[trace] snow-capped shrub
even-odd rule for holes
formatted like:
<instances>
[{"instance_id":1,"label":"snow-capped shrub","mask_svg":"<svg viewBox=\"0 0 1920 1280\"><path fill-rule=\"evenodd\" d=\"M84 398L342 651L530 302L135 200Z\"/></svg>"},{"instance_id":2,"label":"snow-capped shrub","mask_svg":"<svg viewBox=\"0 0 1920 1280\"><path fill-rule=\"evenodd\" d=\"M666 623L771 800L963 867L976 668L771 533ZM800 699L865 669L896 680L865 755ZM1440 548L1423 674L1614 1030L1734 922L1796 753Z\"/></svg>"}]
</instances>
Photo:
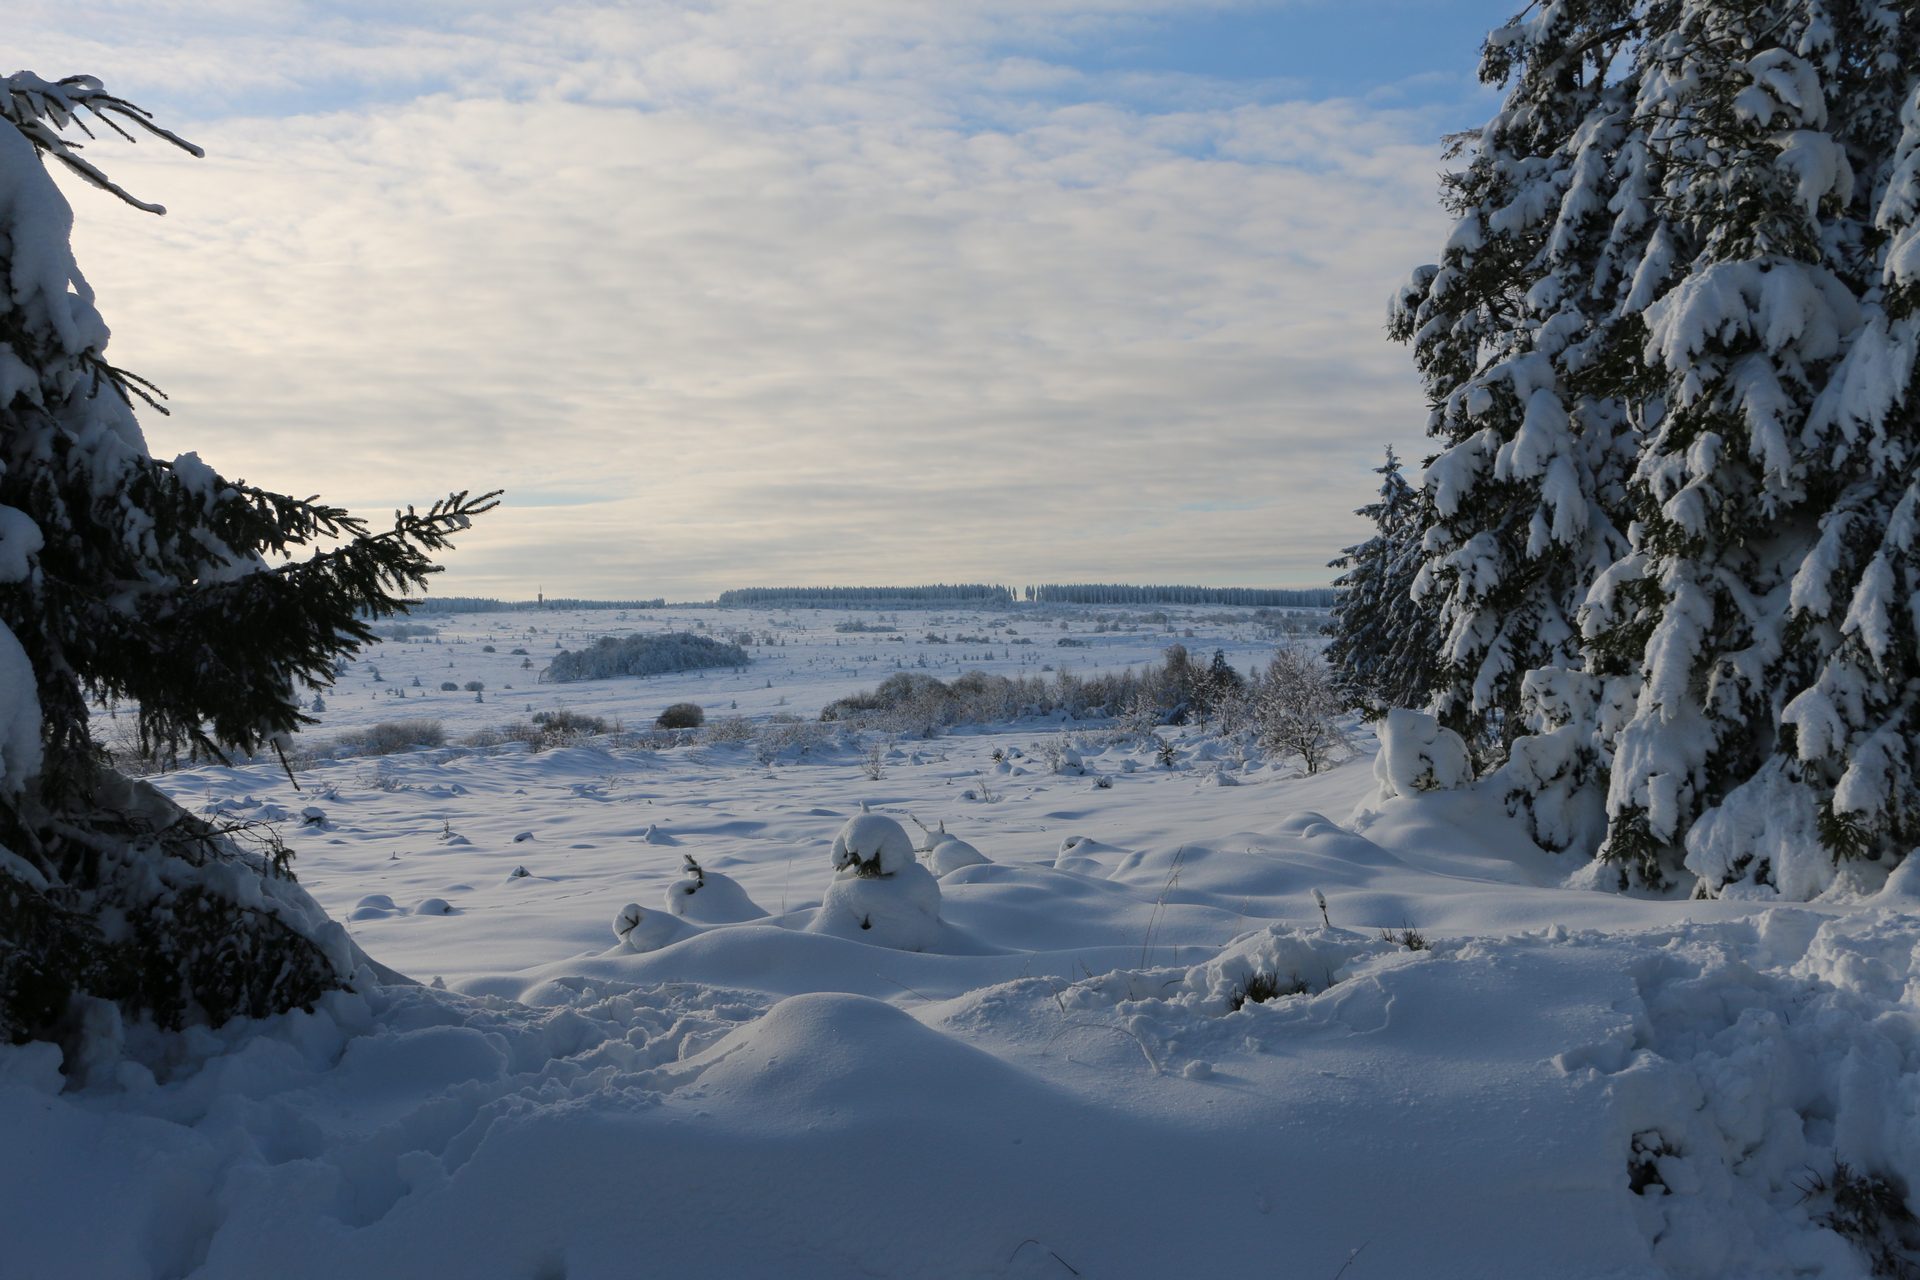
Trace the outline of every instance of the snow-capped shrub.
<instances>
[{"instance_id":1,"label":"snow-capped shrub","mask_svg":"<svg viewBox=\"0 0 1920 1280\"><path fill-rule=\"evenodd\" d=\"M764 918L769 914L753 902L742 887L729 876L703 868L691 855L683 855L684 875L667 886L664 896L667 909L673 916L703 924L725 924Z\"/></svg>"},{"instance_id":2,"label":"snow-capped shrub","mask_svg":"<svg viewBox=\"0 0 1920 1280\"><path fill-rule=\"evenodd\" d=\"M1363 957L1400 950L1396 942L1339 929L1302 930L1277 924L1246 934L1227 944L1215 958L1187 970L1176 990L1221 1015L1238 1011L1248 1003L1257 1003L1253 994L1263 991L1268 998L1281 994L1311 994L1323 991L1344 979L1353 963Z\"/></svg>"},{"instance_id":3,"label":"snow-capped shrub","mask_svg":"<svg viewBox=\"0 0 1920 1280\"><path fill-rule=\"evenodd\" d=\"M849 820L836 835L831 848L832 866L839 871L866 878L877 878L891 875L907 866L914 865L914 849L907 832L893 819L879 814L863 813Z\"/></svg>"},{"instance_id":4,"label":"snow-capped shrub","mask_svg":"<svg viewBox=\"0 0 1920 1280\"><path fill-rule=\"evenodd\" d=\"M935 876L942 876L966 866L985 864L990 861L971 844L946 831L943 820L934 830L919 824L924 834L919 851L927 866Z\"/></svg>"},{"instance_id":5,"label":"snow-capped shrub","mask_svg":"<svg viewBox=\"0 0 1920 1280\"><path fill-rule=\"evenodd\" d=\"M897 822L881 815L861 814L850 820L834 838L831 857L837 873L807 930L896 949L922 951L936 944L940 935L940 890L934 875L917 861L911 840Z\"/></svg>"},{"instance_id":6,"label":"snow-capped shrub","mask_svg":"<svg viewBox=\"0 0 1920 1280\"><path fill-rule=\"evenodd\" d=\"M694 935L698 930L693 926L667 912L645 910L639 904L629 903L615 916L612 927L616 938L629 952L648 953Z\"/></svg>"},{"instance_id":7,"label":"snow-capped shrub","mask_svg":"<svg viewBox=\"0 0 1920 1280\"><path fill-rule=\"evenodd\" d=\"M1460 787L1472 778L1465 741L1430 715L1405 709L1390 710L1379 731L1380 747L1373 767L1381 799Z\"/></svg>"}]
</instances>

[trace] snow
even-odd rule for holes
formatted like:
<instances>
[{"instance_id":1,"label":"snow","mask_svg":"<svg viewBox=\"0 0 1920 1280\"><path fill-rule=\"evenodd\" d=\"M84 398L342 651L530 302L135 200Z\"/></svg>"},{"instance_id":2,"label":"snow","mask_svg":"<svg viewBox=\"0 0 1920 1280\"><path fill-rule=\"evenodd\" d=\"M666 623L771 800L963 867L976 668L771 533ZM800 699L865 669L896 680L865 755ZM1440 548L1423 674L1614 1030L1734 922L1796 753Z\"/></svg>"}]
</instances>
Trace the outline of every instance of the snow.
<instances>
[{"instance_id":1,"label":"snow","mask_svg":"<svg viewBox=\"0 0 1920 1280\"><path fill-rule=\"evenodd\" d=\"M23 1275L252 1277L751 1275L1134 1276L1275 1274L1465 1277L1860 1277L1863 1255L1822 1223L1832 1203L1803 1189L1837 1160L1920 1186L1920 886L1912 859L1883 887L1838 884L1811 905L1634 897L1569 887L1582 862L1542 851L1496 793L1459 787L1465 749L1427 716L1388 719L1380 761L1360 729L1357 756L1309 777L1294 758L1249 760L1228 789L1207 784L1232 742L1163 726L1177 767L1161 768L1152 743L1057 721L986 725L926 740L869 779L861 741L828 736L768 765L751 742L664 746L611 735L548 749L448 747L306 763L295 794L273 764L197 767L159 780L197 812L283 816L304 887L350 932L362 980L302 1013L167 1036L93 1012L61 1076L59 1047L0 1047L0 1196L10 1267ZM758 722L875 684L901 647L869 636L834 649L830 627L800 619L745 672L514 690L499 709L432 694L450 655L496 687L520 660L473 643L532 625L613 629L611 617L435 619L441 635L382 644L328 698L321 738L393 713L396 685L469 731L534 701L639 723L690 692L739 703ZM1606 698L1570 679L1530 684L1539 733L1606 713ZM1040 768L993 773L993 754L1039 760L1063 732L1104 789ZM1151 654L1166 634L1096 632L1086 611L1066 616L1113 661ZM1177 620L1197 652L1242 634L1197 612ZM964 843L992 859L933 873L941 850ZM772 625L778 615L708 612L714 626ZM428 985L379 983L361 952ZM835 866L837 844L884 874ZM991 772L994 801L959 799ZM906 834L925 820L925 866ZM1630 1190L1634 1159L1659 1179ZM297 825L317 801L325 826Z\"/></svg>"}]
</instances>

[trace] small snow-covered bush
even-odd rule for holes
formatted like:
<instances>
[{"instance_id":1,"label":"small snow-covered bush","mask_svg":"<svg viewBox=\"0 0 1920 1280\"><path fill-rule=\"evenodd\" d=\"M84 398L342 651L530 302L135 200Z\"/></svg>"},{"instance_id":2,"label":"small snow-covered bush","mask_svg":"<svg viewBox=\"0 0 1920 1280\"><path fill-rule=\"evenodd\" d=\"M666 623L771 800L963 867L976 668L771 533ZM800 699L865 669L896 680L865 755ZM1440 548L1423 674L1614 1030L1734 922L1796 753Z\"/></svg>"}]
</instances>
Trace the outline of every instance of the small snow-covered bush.
<instances>
[{"instance_id":1,"label":"small snow-covered bush","mask_svg":"<svg viewBox=\"0 0 1920 1280\"><path fill-rule=\"evenodd\" d=\"M628 951L643 953L654 951L699 932L693 926L667 912L645 910L639 904L629 903L617 914L613 922L613 933Z\"/></svg>"},{"instance_id":2,"label":"small snow-covered bush","mask_svg":"<svg viewBox=\"0 0 1920 1280\"><path fill-rule=\"evenodd\" d=\"M1381 798L1462 787L1472 777L1466 744L1457 734L1443 726L1431 715L1403 709L1389 711L1380 730L1380 749L1373 766Z\"/></svg>"},{"instance_id":3,"label":"small snow-covered bush","mask_svg":"<svg viewBox=\"0 0 1920 1280\"><path fill-rule=\"evenodd\" d=\"M861 814L850 820L834 838L831 857L837 873L807 930L902 950L923 951L937 943L940 931L940 890L935 876L918 862L908 833L895 820L878 814Z\"/></svg>"},{"instance_id":4,"label":"small snow-covered bush","mask_svg":"<svg viewBox=\"0 0 1920 1280\"><path fill-rule=\"evenodd\" d=\"M667 909L672 916L704 924L724 924L764 918L769 914L753 902L742 887L730 877L704 868L689 854L683 857L683 876L669 884L664 895Z\"/></svg>"}]
</instances>

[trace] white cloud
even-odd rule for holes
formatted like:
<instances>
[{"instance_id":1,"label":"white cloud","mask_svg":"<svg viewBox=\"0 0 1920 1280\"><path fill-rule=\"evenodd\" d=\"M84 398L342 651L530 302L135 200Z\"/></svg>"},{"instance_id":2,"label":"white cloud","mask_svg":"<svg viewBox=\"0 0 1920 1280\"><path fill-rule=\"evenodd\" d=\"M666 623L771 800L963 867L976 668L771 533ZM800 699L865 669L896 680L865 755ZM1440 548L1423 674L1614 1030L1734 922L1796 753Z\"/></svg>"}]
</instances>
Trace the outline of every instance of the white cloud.
<instances>
[{"instance_id":1,"label":"white cloud","mask_svg":"<svg viewBox=\"0 0 1920 1280\"><path fill-rule=\"evenodd\" d=\"M463 485L507 488L509 505L466 537L439 591L697 597L750 581L1150 579L1266 583L1323 581L1386 440L1416 454L1424 409L1406 355L1381 336L1387 292L1440 242L1435 119L1354 102L1232 101L1220 85L1167 97L1153 110L1031 50L1152 5L931 5L872 0L860 5L424 6L402 27L375 8L95 5L92 42L52 39L52 10L29 10L36 70L97 72L207 148L208 160L102 142L93 154L121 181L172 210L157 220L79 192L77 248L116 332L114 356L175 394L175 417L144 420L156 452L197 449L229 475L375 510ZM1009 23L1030 53L1008 59ZM304 114L265 115L283 97Z\"/></svg>"}]
</instances>

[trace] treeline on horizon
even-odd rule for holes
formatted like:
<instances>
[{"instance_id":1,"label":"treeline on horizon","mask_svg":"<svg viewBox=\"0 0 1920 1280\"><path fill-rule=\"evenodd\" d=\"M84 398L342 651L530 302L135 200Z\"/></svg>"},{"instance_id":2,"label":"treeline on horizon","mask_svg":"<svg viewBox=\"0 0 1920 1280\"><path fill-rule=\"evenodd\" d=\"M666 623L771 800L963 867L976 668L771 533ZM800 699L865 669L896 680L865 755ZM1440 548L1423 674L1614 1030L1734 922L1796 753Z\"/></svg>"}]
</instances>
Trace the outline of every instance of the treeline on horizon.
<instances>
[{"instance_id":1,"label":"treeline on horizon","mask_svg":"<svg viewBox=\"0 0 1920 1280\"><path fill-rule=\"evenodd\" d=\"M446 614L548 610L602 610L663 608L666 604L665 597L646 600L597 600L566 598L545 599L534 601L506 601L490 598L458 596L420 598L411 603L409 612L417 614Z\"/></svg>"},{"instance_id":2,"label":"treeline on horizon","mask_svg":"<svg viewBox=\"0 0 1920 1280\"><path fill-rule=\"evenodd\" d=\"M981 584L933 584L920 586L842 587L757 587L722 591L714 603L719 606L790 604L800 603L845 606L899 603L983 603L993 605L1011 605L1016 598L1012 589L1004 586Z\"/></svg>"},{"instance_id":3,"label":"treeline on horizon","mask_svg":"<svg viewBox=\"0 0 1920 1280\"><path fill-rule=\"evenodd\" d=\"M1146 604L1150 603L1268 607L1330 608L1338 595L1333 588L1266 589L1262 588L1108 584L1047 584L1026 589L1026 599L1036 603L1109 604Z\"/></svg>"}]
</instances>

